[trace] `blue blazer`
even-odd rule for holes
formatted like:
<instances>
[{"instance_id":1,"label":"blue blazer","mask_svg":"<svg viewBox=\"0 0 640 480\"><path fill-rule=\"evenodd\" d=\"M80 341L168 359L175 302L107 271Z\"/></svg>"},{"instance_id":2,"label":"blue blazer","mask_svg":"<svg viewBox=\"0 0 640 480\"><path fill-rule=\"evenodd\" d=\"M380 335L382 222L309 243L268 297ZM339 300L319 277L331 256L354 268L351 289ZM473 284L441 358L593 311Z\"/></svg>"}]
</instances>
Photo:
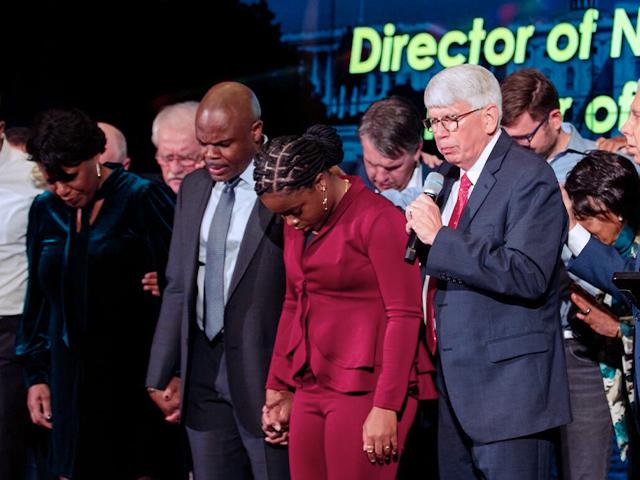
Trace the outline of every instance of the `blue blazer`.
<instances>
[{"instance_id":1,"label":"blue blazer","mask_svg":"<svg viewBox=\"0 0 640 480\"><path fill-rule=\"evenodd\" d=\"M464 431L475 441L486 443L529 435L571 422L568 386L559 311L559 291L558 286L561 249L567 234L567 219L556 178L550 166L535 154L516 145L506 133L502 132L474 188L456 230L444 226L436 236L427 260L426 272L440 280L434 302L441 373L453 408ZM439 204L444 205L458 173L449 172L445 177L445 186Z\"/></svg>"},{"instance_id":2,"label":"blue blazer","mask_svg":"<svg viewBox=\"0 0 640 480\"><path fill-rule=\"evenodd\" d=\"M580 254L569 263L569 271L577 275L600 289L609 293L617 299L627 304L629 303L625 296L618 290L611 280L613 273L627 271L640 271L640 255L635 259L622 257L615 248L605 245L596 239L592 237ZM640 331L638 327L640 319L640 310L633 304L633 314L636 324L634 335L634 379L636 406L640 405L637 401L640 399L638 389L640 385L640 347Z\"/></svg>"}]
</instances>

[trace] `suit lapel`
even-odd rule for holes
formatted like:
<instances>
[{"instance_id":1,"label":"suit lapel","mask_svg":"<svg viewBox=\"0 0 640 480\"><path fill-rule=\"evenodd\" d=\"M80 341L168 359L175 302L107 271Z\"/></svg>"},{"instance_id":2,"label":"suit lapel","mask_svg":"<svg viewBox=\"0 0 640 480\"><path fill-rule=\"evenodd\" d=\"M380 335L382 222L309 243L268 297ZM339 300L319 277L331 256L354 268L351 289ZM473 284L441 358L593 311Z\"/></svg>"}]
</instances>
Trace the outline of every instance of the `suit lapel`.
<instances>
[{"instance_id":1,"label":"suit lapel","mask_svg":"<svg viewBox=\"0 0 640 480\"><path fill-rule=\"evenodd\" d=\"M229 290L228 299L232 296L254 255L270 223L273 218L274 214L261 204L263 203L258 199L253 208L248 221L239 250L238 255Z\"/></svg>"},{"instance_id":2,"label":"suit lapel","mask_svg":"<svg viewBox=\"0 0 640 480\"><path fill-rule=\"evenodd\" d=\"M457 229L464 232L482 205L496 182L495 174L499 169L505 155L511 146L512 141L506 133L503 132L491 152L476 184L473 189L466 206L460 218Z\"/></svg>"},{"instance_id":3,"label":"suit lapel","mask_svg":"<svg viewBox=\"0 0 640 480\"><path fill-rule=\"evenodd\" d=\"M452 189L454 183L459 179L459 175L460 169L457 167L447 163L442 164L446 166L446 170L439 169L439 173L443 174L444 178L443 188L441 192L436 199L436 204L440 207L441 211L445 206Z\"/></svg>"},{"instance_id":4,"label":"suit lapel","mask_svg":"<svg viewBox=\"0 0 640 480\"><path fill-rule=\"evenodd\" d=\"M185 255L185 267L188 273L186 275L189 290L187 296L188 300L189 310L195 314L195 307L197 296L197 277L199 261L200 235L202 220L210 198L212 189L215 184L207 172L203 169L203 174L199 183L193 185L193 194L189 202L185 202L183 209L192 208L190 215L185 213L187 219L184 223Z\"/></svg>"}]
</instances>

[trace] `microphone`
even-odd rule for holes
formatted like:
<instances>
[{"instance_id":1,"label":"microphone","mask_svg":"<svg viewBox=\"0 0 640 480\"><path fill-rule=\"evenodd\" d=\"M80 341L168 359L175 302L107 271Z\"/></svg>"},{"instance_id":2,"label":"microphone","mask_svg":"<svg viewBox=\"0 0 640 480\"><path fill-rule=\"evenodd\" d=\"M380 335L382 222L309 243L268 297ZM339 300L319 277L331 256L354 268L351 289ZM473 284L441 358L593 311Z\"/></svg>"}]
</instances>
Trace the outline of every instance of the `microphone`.
<instances>
[{"instance_id":1,"label":"microphone","mask_svg":"<svg viewBox=\"0 0 640 480\"><path fill-rule=\"evenodd\" d=\"M435 201L436 198L442 189L443 188L444 178L442 174L435 172L430 172L425 181L423 194L425 194ZM423 244L418 238L415 232L412 231L407 242L404 258L405 262L413 264L416 258L418 250L424 250L427 255L430 247Z\"/></svg>"}]
</instances>

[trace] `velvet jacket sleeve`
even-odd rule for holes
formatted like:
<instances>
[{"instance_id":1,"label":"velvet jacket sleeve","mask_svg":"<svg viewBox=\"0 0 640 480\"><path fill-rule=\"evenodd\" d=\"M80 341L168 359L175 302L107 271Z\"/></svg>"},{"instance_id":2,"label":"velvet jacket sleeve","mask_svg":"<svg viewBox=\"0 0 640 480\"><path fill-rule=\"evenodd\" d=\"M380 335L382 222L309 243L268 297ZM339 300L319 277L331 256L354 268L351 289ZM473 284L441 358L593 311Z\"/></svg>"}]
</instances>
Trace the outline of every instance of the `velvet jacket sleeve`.
<instances>
[{"instance_id":1,"label":"velvet jacket sleeve","mask_svg":"<svg viewBox=\"0 0 640 480\"><path fill-rule=\"evenodd\" d=\"M377 215L364 239L368 256L374 269L387 317L386 328L384 332L382 367L374 393L374 406L400 412L407 394L407 388L417 349L420 323L422 318L421 299L421 282L419 266L409 264L403 261L406 238L404 233L405 223L403 215L396 208L390 208Z\"/></svg>"},{"instance_id":2,"label":"velvet jacket sleeve","mask_svg":"<svg viewBox=\"0 0 640 480\"><path fill-rule=\"evenodd\" d=\"M41 383L48 383L50 364L49 311L46 300L39 281L38 268L42 246L39 225L43 220L39 214L40 208L40 197L36 197L30 209L27 236L28 280L24 311L18 329L16 340L16 352L24 366L25 381L28 387Z\"/></svg>"}]
</instances>

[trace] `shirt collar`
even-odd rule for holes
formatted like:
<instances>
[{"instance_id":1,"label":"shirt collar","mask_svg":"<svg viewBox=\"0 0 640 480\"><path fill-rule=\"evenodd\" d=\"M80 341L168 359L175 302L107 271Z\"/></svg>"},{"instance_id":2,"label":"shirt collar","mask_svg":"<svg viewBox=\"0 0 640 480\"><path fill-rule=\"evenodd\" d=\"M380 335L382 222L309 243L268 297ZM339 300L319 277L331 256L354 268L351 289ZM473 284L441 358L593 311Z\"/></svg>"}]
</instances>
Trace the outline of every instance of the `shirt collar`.
<instances>
[{"instance_id":1,"label":"shirt collar","mask_svg":"<svg viewBox=\"0 0 640 480\"><path fill-rule=\"evenodd\" d=\"M252 188L256 187L255 186L255 181L253 175L255 169L254 160L252 159L247 168L240 174L241 184L245 183Z\"/></svg>"},{"instance_id":2,"label":"shirt collar","mask_svg":"<svg viewBox=\"0 0 640 480\"><path fill-rule=\"evenodd\" d=\"M419 158L408 183L405 188L414 187L421 188L423 184L422 171L422 164Z\"/></svg>"},{"instance_id":3,"label":"shirt collar","mask_svg":"<svg viewBox=\"0 0 640 480\"><path fill-rule=\"evenodd\" d=\"M582 137L572 124L568 123L562 123L562 129L571 136L567 146L566 150L575 150L580 152L584 152L593 148L592 142ZM558 156L563 153L562 151Z\"/></svg>"},{"instance_id":4,"label":"shirt collar","mask_svg":"<svg viewBox=\"0 0 640 480\"><path fill-rule=\"evenodd\" d=\"M474 186L476 184L483 169L489 157L489 156L502 133L501 129L498 129L481 153L477 161L473 164L471 168L467 171L460 169L460 179L465 173Z\"/></svg>"}]
</instances>

